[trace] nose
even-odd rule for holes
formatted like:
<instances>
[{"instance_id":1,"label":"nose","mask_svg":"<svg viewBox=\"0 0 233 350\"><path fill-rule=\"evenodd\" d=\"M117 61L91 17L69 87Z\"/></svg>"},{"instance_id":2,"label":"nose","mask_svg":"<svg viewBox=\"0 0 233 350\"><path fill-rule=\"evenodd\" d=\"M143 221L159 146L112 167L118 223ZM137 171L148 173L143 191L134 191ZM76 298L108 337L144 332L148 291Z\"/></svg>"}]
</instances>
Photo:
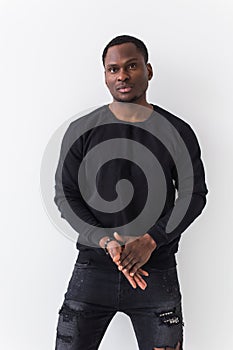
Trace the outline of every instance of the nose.
<instances>
[{"instance_id":1,"label":"nose","mask_svg":"<svg viewBox=\"0 0 233 350\"><path fill-rule=\"evenodd\" d=\"M129 75L124 69L120 69L119 72L117 79L119 81L125 81L129 79Z\"/></svg>"}]
</instances>

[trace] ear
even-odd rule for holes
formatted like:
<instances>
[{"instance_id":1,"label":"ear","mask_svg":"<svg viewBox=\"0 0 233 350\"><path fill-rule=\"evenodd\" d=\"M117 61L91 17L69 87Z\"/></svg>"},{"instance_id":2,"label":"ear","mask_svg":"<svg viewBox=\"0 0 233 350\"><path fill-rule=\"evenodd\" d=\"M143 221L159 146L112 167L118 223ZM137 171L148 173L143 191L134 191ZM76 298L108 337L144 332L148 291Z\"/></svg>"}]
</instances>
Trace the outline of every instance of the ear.
<instances>
[{"instance_id":1,"label":"ear","mask_svg":"<svg viewBox=\"0 0 233 350\"><path fill-rule=\"evenodd\" d=\"M152 67L150 63L147 63L146 66L147 66L148 76L148 80L151 80L153 76L153 71Z\"/></svg>"},{"instance_id":2,"label":"ear","mask_svg":"<svg viewBox=\"0 0 233 350\"><path fill-rule=\"evenodd\" d=\"M108 86L106 76L106 70L104 70L104 78L106 86Z\"/></svg>"}]
</instances>

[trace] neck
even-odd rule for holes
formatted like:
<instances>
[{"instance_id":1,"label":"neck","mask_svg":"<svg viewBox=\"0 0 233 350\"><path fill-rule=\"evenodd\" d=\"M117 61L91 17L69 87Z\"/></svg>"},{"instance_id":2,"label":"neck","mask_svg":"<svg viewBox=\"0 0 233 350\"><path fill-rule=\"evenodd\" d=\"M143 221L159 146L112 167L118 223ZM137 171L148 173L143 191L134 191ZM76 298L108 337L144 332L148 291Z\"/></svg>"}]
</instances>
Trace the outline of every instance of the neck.
<instances>
[{"instance_id":1,"label":"neck","mask_svg":"<svg viewBox=\"0 0 233 350\"><path fill-rule=\"evenodd\" d=\"M121 120L133 122L143 121L147 119L148 119L151 114L153 109L152 105L146 102L144 103L146 104L139 104L133 103L119 102L113 101L109 106L109 107L112 112L116 117L117 118Z\"/></svg>"}]
</instances>

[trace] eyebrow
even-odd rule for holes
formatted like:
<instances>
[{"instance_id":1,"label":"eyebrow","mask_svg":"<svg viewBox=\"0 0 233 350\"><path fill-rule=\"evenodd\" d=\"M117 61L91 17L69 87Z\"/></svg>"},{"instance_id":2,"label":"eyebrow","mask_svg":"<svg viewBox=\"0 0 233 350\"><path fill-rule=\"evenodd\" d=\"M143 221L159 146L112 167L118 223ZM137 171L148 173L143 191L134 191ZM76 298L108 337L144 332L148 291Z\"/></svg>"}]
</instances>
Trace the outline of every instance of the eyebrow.
<instances>
[{"instance_id":1,"label":"eyebrow","mask_svg":"<svg viewBox=\"0 0 233 350\"><path fill-rule=\"evenodd\" d=\"M126 64L132 61L136 61L139 59L137 58L131 58L124 63ZM112 66L116 66L119 64L115 63L110 63L106 65L108 66L106 67Z\"/></svg>"}]
</instances>

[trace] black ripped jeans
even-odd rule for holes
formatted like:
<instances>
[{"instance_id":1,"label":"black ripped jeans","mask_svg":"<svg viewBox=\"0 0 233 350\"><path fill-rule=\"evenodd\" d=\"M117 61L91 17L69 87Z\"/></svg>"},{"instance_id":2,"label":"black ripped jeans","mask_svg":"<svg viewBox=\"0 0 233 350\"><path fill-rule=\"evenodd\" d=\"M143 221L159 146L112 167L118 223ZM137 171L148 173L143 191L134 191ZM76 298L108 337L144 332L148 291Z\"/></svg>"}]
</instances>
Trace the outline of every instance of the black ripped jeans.
<instances>
[{"instance_id":1,"label":"black ripped jeans","mask_svg":"<svg viewBox=\"0 0 233 350\"><path fill-rule=\"evenodd\" d=\"M181 345L180 350L182 350L183 338L183 322L180 290L176 266L165 270L159 270L155 268L147 269L149 276L143 277L147 283L147 287L144 291L139 288L133 289L123 274L119 271L114 263L104 265L100 265L90 259L82 259L82 254L79 254L64 299L63 303L60 309L57 327L56 344L56 350L94 350L98 349L100 343L111 320L118 310L123 312L130 317L134 329L138 344L140 350L151 350L155 347L170 347L175 348L179 341Z\"/></svg>"}]
</instances>

